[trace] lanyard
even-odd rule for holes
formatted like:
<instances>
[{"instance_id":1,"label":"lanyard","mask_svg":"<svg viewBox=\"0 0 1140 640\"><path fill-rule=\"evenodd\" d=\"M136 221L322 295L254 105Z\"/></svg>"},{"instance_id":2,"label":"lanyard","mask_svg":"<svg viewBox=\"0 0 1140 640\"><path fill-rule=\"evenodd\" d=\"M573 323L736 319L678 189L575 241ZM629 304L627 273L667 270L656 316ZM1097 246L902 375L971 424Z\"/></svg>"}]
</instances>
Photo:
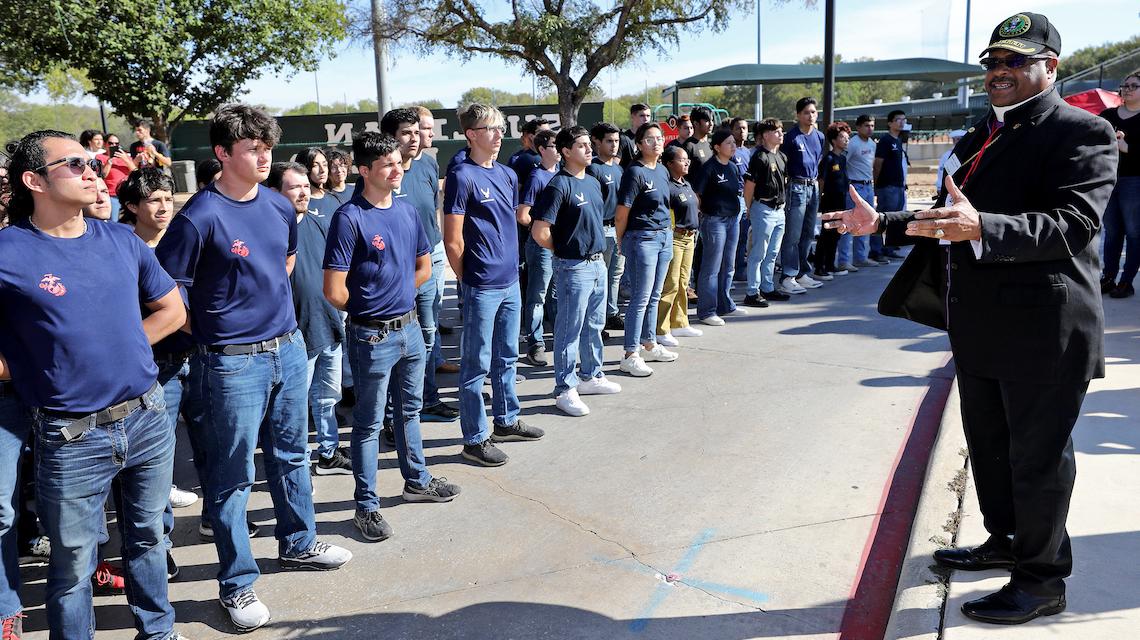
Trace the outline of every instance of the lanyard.
<instances>
[{"instance_id":1,"label":"lanyard","mask_svg":"<svg viewBox=\"0 0 1140 640\"><path fill-rule=\"evenodd\" d=\"M979 164L986 150L1000 137L997 133L1004 127L993 127L981 149L976 153L970 166L959 188L963 188Z\"/></svg>"}]
</instances>

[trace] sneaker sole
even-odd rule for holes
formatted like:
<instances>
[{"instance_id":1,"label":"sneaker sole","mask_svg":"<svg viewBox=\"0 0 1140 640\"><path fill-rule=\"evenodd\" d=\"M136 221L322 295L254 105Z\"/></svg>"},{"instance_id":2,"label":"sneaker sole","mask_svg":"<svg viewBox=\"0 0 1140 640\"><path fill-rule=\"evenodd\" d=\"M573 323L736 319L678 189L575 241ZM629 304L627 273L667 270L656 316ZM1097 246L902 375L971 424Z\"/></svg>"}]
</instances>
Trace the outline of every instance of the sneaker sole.
<instances>
[{"instance_id":1,"label":"sneaker sole","mask_svg":"<svg viewBox=\"0 0 1140 640\"><path fill-rule=\"evenodd\" d=\"M328 565L315 563L311 561L299 560L295 559L279 558L279 563L282 568L291 569L302 569L320 571L330 571L338 569L344 565L347 561L343 563L335 565Z\"/></svg>"},{"instance_id":2,"label":"sneaker sole","mask_svg":"<svg viewBox=\"0 0 1140 640\"><path fill-rule=\"evenodd\" d=\"M621 369L622 372L634 377L642 378L651 376L654 372L651 370L647 372L640 372L630 371L623 369Z\"/></svg>"},{"instance_id":3,"label":"sneaker sole","mask_svg":"<svg viewBox=\"0 0 1140 640\"><path fill-rule=\"evenodd\" d=\"M491 462L469 454L467 452L463 452L461 456L466 459L487 467L496 467L505 465L510 459L500 462ZM491 441L495 441L493 435Z\"/></svg>"},{"instance_id":4,"label":"sneaker sole","mask_svg":"<svg viewBox=\"0 0 1140 640\"><path fill-rule=\"evenodd\" d=\"M582 390L581 387L578 387L578 391L579 395L611 395L615 394L620 393L621 389L611 390L610 389L604 390Z\"/></svg>"},{"instance_id":5,"label":"sneaker sole","mask_svg":"<svg viewBox=\"0 0 1140 640\"><path fill-rule=\"evenodd\" d=\"M313 473L320 476L339 475L352 475L351 469L344 469L340 468L328 469L322 468L316 465L313 465Z\"/></svg>"},{"instance_id":6,"label":"sneaker sole","mask_svg":"<svg viewBox=\"0 0 1140 640\"><path fill-rule=\"evenodd\" d=\"M561 412L569 417L583 417L589 415L590 411L588 409L584 411L578 412L573 412L564 408L556 406Z\"/></svg>"},{"instance_id":7,"label":"sneaker sole","mask_svg":"<svg viewBox=\"0 0 1140 640\"><path fill-rule=\"evenodd\" d=\"M534 441L540 440L544 436L529 436L515 435L515 434L503 436L492 433L491 440L494 443L511 442ZM490 465L494 467L498 465Z\"/></svg>"},{"instance_id":8,"label":"sneaker sole","mask_svg":"<svg viewBox=\"0 0 1140 640\"><path fill-rule=\"evenodd\" d=\"M263 621L255 625L248 626L240 624L231 618L230 618L232 626L241 633L248 633L263 627L273 620L271 615ZM222 605L228 615L229 611L222 603Z\"/></svg>"},{"instance_id":9,"label":"sneaker sole","mask_svg":"<svg viewBox=\"0 0 1140 640\"><path fill-rule=\"evenodd\" d=\"M185 508L196 504L197 499L190 501L183 501L177 502L171 501L170 503L172 508Z\"/></svg>"},{"instance_id":10,"label":"sneaker sole","mask_svg":"<svg viewBox=\"0 0 1140 640\"><path fill-rule=\"evenodd\" d=\"M411 492L404 490L402 494L403 500L407 502L417 502L421 503L425 502L444 503L454 500L458 494L446 497L436 495L422 494Z\"/></svg>"}]
</instances>

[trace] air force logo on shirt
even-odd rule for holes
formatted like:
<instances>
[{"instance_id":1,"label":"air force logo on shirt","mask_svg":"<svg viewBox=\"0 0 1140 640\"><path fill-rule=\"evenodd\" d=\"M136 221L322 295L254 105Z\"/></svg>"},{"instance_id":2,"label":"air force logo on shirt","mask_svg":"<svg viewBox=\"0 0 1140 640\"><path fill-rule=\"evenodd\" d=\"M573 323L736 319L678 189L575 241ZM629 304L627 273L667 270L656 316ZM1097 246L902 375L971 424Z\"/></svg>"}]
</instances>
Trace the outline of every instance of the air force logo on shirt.
<instances>
[{"instance_id":1,"label":"air force logo on shirt","mask_svg":"<svg viewBox=\"0 0 1140 640\"><path fill-rule=\"evenodd\" d=\"M654 184L652 181L646 181L645 185L646 185L645 193L653 192L655 191Z\"/></svg>"},{"instance_id":2,"label":"air force logo on shirt","mask_svg":"<svg viewBox=\"0 0 1140 640\"><path fill-rule=\"evenodd\" d=\"M724 176L724 174L717 174L717 180L718 184L722 184L727 182L727 180Z\"/></svg>"},{"instance_id":3,"label":"air force logo on shirt","mask_svg":"<svg viewBox=\"0 0 1140 640\"><path fill-rule=\"evenodd\" d=\"M607 185L608 184L613 184L613 179L612 175L608 174L604 174L603 178Z\"/></svg>"},{"instance_id":4,"label":"air force logo on shirt","mask_svg":"<svg viewBox=\"0 0 1140 640\"><path fill-rule=\"evenodd\" d=\"M578 193L574 195L576 200L577 200L576 205L580 207L587 205L584 193Z\"/></svg>"},{"instance_id":5,"label":"air force logo on shirt","mask_svg":"<svg viewBox=\"0 0 1140 640\"><path fill-rule=\"evenodd\" d=\"M480 203L494 202L494 198L491 195L491 187L485 188L480 187L478 188L484 198L480 200Z\"/></svg>"}]
</instances>

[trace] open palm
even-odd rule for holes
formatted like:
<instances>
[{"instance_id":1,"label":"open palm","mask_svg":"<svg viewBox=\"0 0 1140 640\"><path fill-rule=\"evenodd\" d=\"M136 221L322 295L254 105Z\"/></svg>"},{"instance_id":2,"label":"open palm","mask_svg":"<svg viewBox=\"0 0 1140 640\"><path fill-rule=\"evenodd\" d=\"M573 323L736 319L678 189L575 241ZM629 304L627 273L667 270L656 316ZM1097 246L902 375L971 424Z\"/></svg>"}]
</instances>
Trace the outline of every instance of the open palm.
<instances>
[{"instance_id":1,"label":"open palm","mask_svg":"<svg viewBox=\"0 0 1140 640\"><path fill-rule=\"evenodd\" d=\"M854 235L866 235L876 232L878 225L879 215L877 211L863 199L852 185L850 189L850 196L854 204L853 208L848 210L823 214L822 219L825 223L825 228L837 230L841 233L848 233Z\"/></svg>"}]
</instances>

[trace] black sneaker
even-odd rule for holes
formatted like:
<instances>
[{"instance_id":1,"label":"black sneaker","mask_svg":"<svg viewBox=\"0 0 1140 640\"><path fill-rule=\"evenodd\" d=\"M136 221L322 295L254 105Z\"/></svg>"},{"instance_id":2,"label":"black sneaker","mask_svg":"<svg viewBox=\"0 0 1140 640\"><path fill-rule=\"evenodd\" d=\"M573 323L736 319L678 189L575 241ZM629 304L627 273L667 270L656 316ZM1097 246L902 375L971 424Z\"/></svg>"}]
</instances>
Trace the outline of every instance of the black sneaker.
<instances>
[{"instance_id":1,"label":"black sneaker","mask_svg":"<svg viewBox=\"0 0 1140 640\"><path fill-rule=\"evenodd\" d=\"M396 448L396 443L393 425L389 422L385 421L382 428L381 435L382 440L387 447Z\"/></svg>"},{"instance_id":2,"label":"black sneaker","mask_svg":"<svg viewBox=\"0 0 1140 640\"><path fill-rule=\"evenodd\" d=\"M1119 299L1130 297L1136 293L1132 284L1126 284L1122 282L1117 284L1115 288L1109 293L1110 298Z\"/></svg>"},{"instance_id":3,"label":"black sneaker","mask_svg":"<svg viewBox=\"0 0 1140 640\"><path fill-rule=\"evenodd\" d=\"M351 461L348 448L343 447L339 447L333 450L332 456L326 457L318 455L318 459L313 466L313 472L317 475L352 475L352 470Z\"/></svg>"},{"instance_id":4,"label":"black sneaker","mask_svg":"<svg viewBox=\"0 0 1140 640\"><path fill-rule=\"evenodd\" d=\"M1108 278L1102 277L1100 281L1100 288L1102 294L1108 294L1115 288L1116 284L1113 278Z\"/></svg>"},{"instance_id":5,"label":"black sneaker","mask_svg":"<svg viewBox=\"0 0 1140 640\"><path fill-rule=\"evenodd\" d=\"M378 511L364 512L358 509L354 516L353 524L360 530L363 537L367 540L376 542L385 540L392 535L392 529Z\"/></svg>"},{"instance_id":6,"label":"black sneaker","mask_svg":"<svg viewBox=\"0 0 1140 640\"><path fill-rule=\"evenodd\" d=\"M448 502L454 499L461 491L459 486L449 482L443 477L432 478L427 487L422 488L415 485L410 482L406 482L403 489L403 500L411 502Z\"/></svg>"},{"instance_id":7,"label":"black sneaker","mask_svg":"<svg viewBox=\"0 0 1140 640\"><path fill-rule=\"evenodd\" d=\"M426 422L453 422L460 417L459 410L452 406L440 402L432 406L421 409L421 421Z\"/></svg>"},{"instance_id":8,"label":"black sneaker","mask_svg":"<svg viewBox=\"0 0 1140 640\"><path fill-rule=\"evenodd\" d=\"M549 363L544 345L542 344L537 344L530 347L527 354L526 359L528 363L534 366L547 366Z\"/></svg>"},{"instance_id":9,"label":"black sneaker","mask_svg":"<svg viewBox=\"0 0 1140 640\"><path fill-rule=\"evenodd\" d=\"M491 440L495 442L522 441L538 440L544 436L545 432L539 428L533 427L520 420L517 420L513 425L503 425L495 424L492 433Z\"/></svg>"},{"instance_id":10,"label":"black sneaker","mask_svg":"<svg viewBox=\"0 0 1140 640\"><path fill-rule=\"evenodd\" d=\"M462 457L482 465L491 467L504 465L509 460L508 456L492 444L490 438L478 444L474 445L463 445Z\"/></svg>"},{"instance_id":11,"label":"black sneaker","mask_svg":"<svg viewBox=\"0 0 1140 640\"><path fill-rule=\"evenodd\" d=\"M783 293L778 290L774 290L770 292L761 292L760 295L765 299L769 301L787 301L792 297L788 294Z\"/></svg>"},{"instance_id":12,"label":"black sneaker","mask_svg":"<svg viewBox=\"0 0 1140 640\"><path fill-rule=\"evenodd\" d=\"M607 318L604 328L608 330L620 330L624 331L624 318L620 315L614 315Z\"/></svg>"},{"instance_id":13,"label":"black sneaker","mask_svg":"<svg viewBox=\"0 0 1140 640\"><path fill-rule=\"evenodd\" d=\"M764 308L769 306L768 301L762 296L758 294L754 295L746 295L742 303L746 306Z\"/></svg>"},{"instance_id":14,"label":"black sneaker","mask_svg":"<svg viewBox=\"0 0 1140 640\"><path fill-rule=\"evenodd\" d=\"M180 570L170 551L167 549L167 571L168 581L172 581L176 579Z\"/></svg>"}]
</instances>

